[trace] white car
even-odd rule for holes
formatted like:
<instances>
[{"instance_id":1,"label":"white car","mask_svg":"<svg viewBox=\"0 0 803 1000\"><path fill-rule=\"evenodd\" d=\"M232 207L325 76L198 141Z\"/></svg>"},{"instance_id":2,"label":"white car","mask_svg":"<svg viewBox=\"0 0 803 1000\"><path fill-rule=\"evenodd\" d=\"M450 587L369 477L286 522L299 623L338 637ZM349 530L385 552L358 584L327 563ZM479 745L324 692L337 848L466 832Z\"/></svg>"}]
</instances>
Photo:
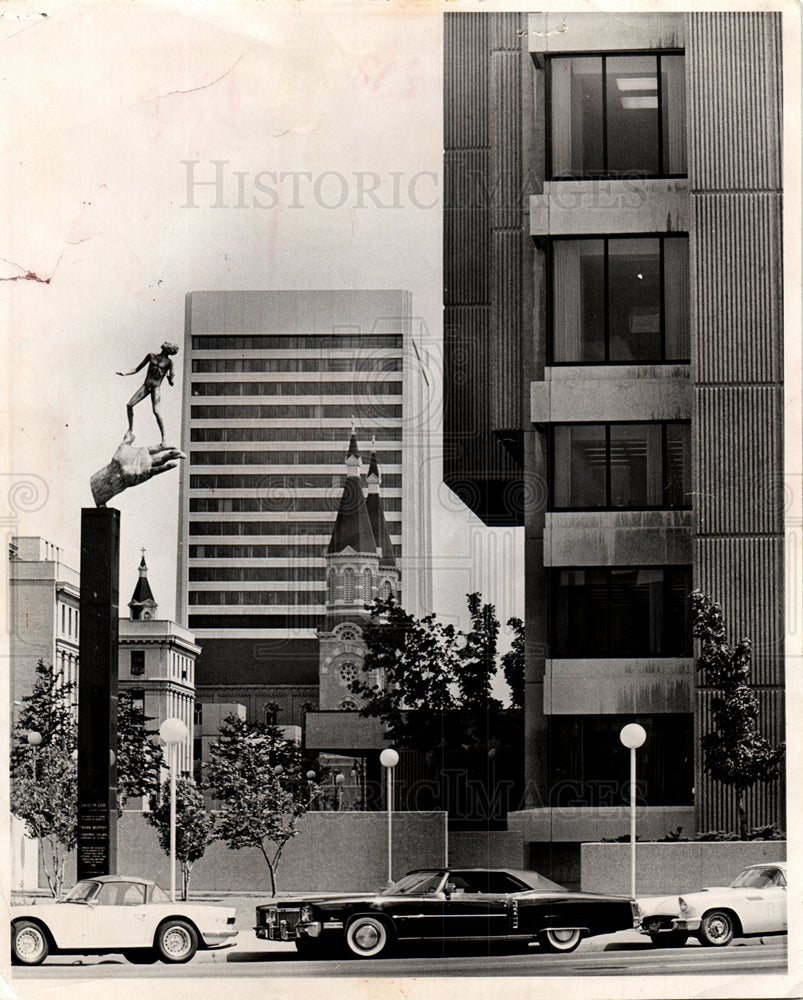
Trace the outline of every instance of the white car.
<instances>
[{"instance_id":1,"label":"white car","mask_svg":"<svg viewBox=\"0 0 803 1000\"><path fill-rule=\"evenodd\" d=\"M683 946L692 934L706 946L725 946L735 937L766 936L787 933L787 903L786 899L787 869L786 862L755 864L747 867L728 886L710 887L680 896L641 898L636 901L637 908L636 927L657 945Z\"/></svg>"},{"instance_id":2,"label":"white car","mask_svg":"<svg viewBox=\"0 0 803 1000\"><path fill-rule=\"evenodd\" d=\"M146 964L160 960L171 963L187 963L199 949L219 946L235 937L235 909L212 905L175 902L154 882L134 877L108 875L79 881L61 901L11 906L11 930L12 960L15 964L38 965L51 953L121 953L131 963Z\"/></svg>"}]
</instances>

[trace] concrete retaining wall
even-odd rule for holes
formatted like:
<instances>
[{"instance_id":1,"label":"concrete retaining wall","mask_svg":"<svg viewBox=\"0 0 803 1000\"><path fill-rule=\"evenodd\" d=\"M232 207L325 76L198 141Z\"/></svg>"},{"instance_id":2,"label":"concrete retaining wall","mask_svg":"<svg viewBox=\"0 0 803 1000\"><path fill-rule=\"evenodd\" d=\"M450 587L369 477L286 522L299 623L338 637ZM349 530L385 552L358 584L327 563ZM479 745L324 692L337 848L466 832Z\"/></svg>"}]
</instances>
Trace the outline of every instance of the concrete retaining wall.
<instances>
[{"instance_id":1,"label":"concrete retaining wall","mask_svg":"<svg viewBox=\"0 0 803 1000\"><path fill-rule=\"evenodd\" d=\"M300 818L298 835L285 846L277 879L279 892L332 891L371 891L387 884L387 814L379 812L311 812ZM393 873L396 878L413 868L443 865L446 847L446 818L443 812L406 812L393 814ZM209 846L203 858L194 865L191 878L191 890L270 890L268 867L258 849L229 850L224 844L217 842ZM167 889L170 881L168 859L159 846L155 831L139 812L126 812L118 823L118 872L154 879ZM72 885L76 877L75 852L67 864L65 885ZM39 886L46 887L46 881L40 868Z\"/></svg>"},{"instance_id":2,"label":"concrete retaining wall","mask_svg":"<svg viewBox=\"0 0 803 1000\"><path fill-rule=\"evenodd\" d=\"M636 842L636 895L658 895L695 891L707 885L728 885L745 865L786 860L786 841L752 841L748 842ZM586 843L581 845L582 891L630 894L630 843Z\"/></svg>"}]
</instances>

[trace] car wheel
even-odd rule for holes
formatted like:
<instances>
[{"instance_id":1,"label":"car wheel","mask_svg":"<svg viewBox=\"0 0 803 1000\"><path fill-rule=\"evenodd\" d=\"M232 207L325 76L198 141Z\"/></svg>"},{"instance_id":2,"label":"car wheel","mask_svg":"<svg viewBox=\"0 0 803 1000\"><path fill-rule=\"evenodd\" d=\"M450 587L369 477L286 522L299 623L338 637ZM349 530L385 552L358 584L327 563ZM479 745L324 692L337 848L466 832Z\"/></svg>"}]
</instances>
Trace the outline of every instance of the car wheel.
<instances>
[{"instance_id":1,"label":"car wheel","mask_svg":"<svg viewBox=\"0 0 803 1000\"><path fill-rule=\"evenodd\" d=\"M123 956L129 963L139 965L152 964L157 961L157 955L155 950L151 948L142 948L140 949L134 949L123 952Z\"/></svg>"},{"instance_id":2,"label":"car wheel","mask_svg":"<svg viewBox=\"0 0 803 1000\"><path fill-rule=\"evenodd\" d=\"M681 947L685 945L689 937L689 933L684 931L671 931L660 933L651 933L650 938L653 945L657 947Z\"/></svg>"},{"instance_id":3,"label":"car wheel","mask_svg":"<svg viewBox=\"0 0 803 1000\"><path fill-rule=\"evenodd\" d=\"M380 919L373 916L366 915L356 917L348 924L345 934L345 942L349 953L356 957L367 958L374 958L387 953L392 945L392 932L386 923Z\"/></svg>"},{"instance_id":4,"label":"car wheel","mask_svg":"<svg viewBox=\"0 0 803 1000\"><path fill-rule=\"evenodd\" d=\"M699 938L702 944L708 946L724 946L730 943L734 935L734 917L727 911L713 910L703 916L699 931Z\"/></svg>"},{"instance_id":5,"label":"car wheel","mask_svg":"<svg viewBox=\"0 0 803 1000\"><path fill-rule=\"evenodd\" d=\"M198 936L193 926L187 922L179 919L171 919L161 925L157 932L155 946L159 956L164 962L173 963L185 963L191 960L197 951L198 943Z\"/></svg>"},{"instance_id":6,"label":"car wheel","mask_svg":"<svg viewBox=\"0 0 803 1000\"><path fill-rule=\"evenodd\" d=\"M582 939L582 932L578 929L568 929L552 928L543 932L539 937L539 941L543 950L551 952L562 952L566 953L574 951L579 945Z\"/></svg>"},{"instance_id":7,"label":"car wheel","mask_svg":"<svg viewBox=\"0 0 803 1000\"><path fill-rule=\"evenodd\" d=\"M20 921L12 925L12 960L14 964L33 965L41 964L49 953L49 946L47 936L43 928L39 924L29 921Z\"/></svg>"}]
</instances>

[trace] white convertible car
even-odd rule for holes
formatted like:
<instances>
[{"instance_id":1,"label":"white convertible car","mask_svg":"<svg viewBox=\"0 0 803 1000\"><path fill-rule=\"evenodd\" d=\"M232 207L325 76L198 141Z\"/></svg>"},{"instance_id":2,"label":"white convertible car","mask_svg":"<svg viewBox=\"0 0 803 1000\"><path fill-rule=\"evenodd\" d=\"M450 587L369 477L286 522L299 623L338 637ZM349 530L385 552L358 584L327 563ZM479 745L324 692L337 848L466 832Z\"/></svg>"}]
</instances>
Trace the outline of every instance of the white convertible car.
<instances>
[{"instance_id":1,"label":"white convertible car","mask_svg":"<svg viewBox=\"0 0 803 1000\"><path fill-rule=\"evenodd\" d=\"M38 965L51 953L122 953L131 963L144 964L160 960L171 963L187 963L199 949L219 946L235 937L235 909L220 906L175 902L155 883L140 878L110 875L79 881L62 900L40 904L11 906L11 930L12 960L15 964Z\"/></svg>"},{"instance_id":2,"label":"white convertible car","mask_svg":"<svg viewBox=\"0 0 803 1000\"><path fill-rule=\"evenodd\" d=\"M638 914L636 921L637 930L649 935L655 945L683 946L692 934L706 946L725 946L735 937L766 936L787 933L786 864L779 862L747 866L729 886L711 887L679 896L643 898L637 900Z\"/></svg>"}]
</instances>

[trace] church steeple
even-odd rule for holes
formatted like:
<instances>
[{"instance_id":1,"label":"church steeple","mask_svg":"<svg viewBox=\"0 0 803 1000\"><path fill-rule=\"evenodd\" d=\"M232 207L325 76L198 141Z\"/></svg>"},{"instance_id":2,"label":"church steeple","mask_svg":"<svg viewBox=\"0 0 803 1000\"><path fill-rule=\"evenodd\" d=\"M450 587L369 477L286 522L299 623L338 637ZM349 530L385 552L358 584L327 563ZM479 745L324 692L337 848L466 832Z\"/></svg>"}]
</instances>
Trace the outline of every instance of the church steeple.
<instances>
[{"instance_id":1,"label":"church steeple","mask_svg":"<svg viewBox=\"0 0 803 1000\"><path fill-rule=\"evenodd\" d=\"M129 604L130 612L130 620L146 620L155 619L158 607L151 590L147 576L148 569L145 559L145 551L143 547L139 571L139 578Z\"/></svg>"},{"instance_id":2,"label":"church steeple","mask_svg":"<svg viewBox=\"0 0 803 1000\"><path fill-rule=\"evenodd\" d=\"M353 427L345 463L348 470L333 531L327 551L327 555L338 554L350 549L355 553L364 554L374 554L377 549L359 477L361 462L355 429Z\"/></svg>"}]
</instances>

